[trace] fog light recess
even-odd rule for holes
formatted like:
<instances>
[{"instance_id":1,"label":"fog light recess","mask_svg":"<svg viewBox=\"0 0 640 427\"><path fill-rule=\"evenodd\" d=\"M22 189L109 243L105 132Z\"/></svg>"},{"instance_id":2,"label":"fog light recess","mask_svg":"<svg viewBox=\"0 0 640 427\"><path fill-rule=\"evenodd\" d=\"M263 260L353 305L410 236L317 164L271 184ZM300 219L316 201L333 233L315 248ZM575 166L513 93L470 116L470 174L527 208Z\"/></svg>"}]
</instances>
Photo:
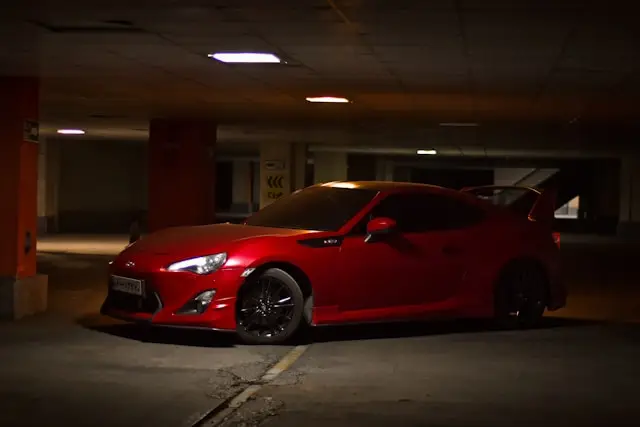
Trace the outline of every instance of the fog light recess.
<instances>
[{"instance_id":1,"label":"fog light recess","mask_svg":"<svg viewBox=\"0 0 640 427\"><path fill-rule=\"evenodd\" d=\"M177 311L177 314L201 314L205 312L211 303L215 296L217 290L207 290L202 292L197 295L184 305L181 309Z\"/></svg>"}]
</instances>

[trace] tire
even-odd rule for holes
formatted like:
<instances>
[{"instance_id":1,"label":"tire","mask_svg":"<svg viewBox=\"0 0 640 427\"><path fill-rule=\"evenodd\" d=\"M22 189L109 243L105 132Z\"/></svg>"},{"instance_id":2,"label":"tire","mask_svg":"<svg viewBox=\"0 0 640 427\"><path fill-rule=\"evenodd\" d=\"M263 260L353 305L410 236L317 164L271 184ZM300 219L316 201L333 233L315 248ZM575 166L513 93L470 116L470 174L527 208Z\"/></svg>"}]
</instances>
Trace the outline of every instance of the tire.
<instances>
[{"instance_id":1,"label":"tire","mask_svg":"<svg viewBox=\"0 0 640 427\"><path fill-rule=\"evenodd\" d=\"M303 322L305 303L303 294L300 287L294 278L284 270L276 268L270 268L254 277L250 277L240 290L236 306L236 330L241 341L247 344L269 345L284 343L293 337L301 327Z\"/></svg>"},{"instance_id":2,"label":"tire","mask_svg":"<svg viewBox=\"0 0 640 427\"><path fill-rule=\"evenodd\" d=\"M502 274L495 290L495 301L494 305L495 317L500 326L510 328L530 328L538 326L541 322L547 305L547 278L543 270L535 264L523 262L510 265Z\"/></svg>"}]
</instances>

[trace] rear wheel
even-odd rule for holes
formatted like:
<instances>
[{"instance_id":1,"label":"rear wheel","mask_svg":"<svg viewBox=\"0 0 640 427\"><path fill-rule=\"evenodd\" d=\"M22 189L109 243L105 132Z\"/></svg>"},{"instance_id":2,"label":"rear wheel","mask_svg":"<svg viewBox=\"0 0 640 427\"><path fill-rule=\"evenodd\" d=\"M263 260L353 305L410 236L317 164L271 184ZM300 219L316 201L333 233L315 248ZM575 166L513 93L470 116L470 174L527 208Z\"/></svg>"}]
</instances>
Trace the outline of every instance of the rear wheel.
<instances>
[{"instance_id":1,"label":"rear wheel","mask_svg":"<svg viewBox=\"0 0 640 427\"><path fill-rule=\"evenodd\" d=\"M250 344L277 344L287 341L297 332L302 323L304 308L304 298L300 287L292 276L283 270L275 268L271 268L254 277L250 277L239 293L236 314L237 333L243 342Z\"/></svg>"},{"instance_id":2,"label":"rear wheel","mask_svg":"<svg viewBox=\"0 0 640 427\"><path fill-rule=\"evenodd\" d=\"M503 326L528 328L537 326L542 319L547 303L547 278L542 269L535 264L525 263L518 263L507 268L501 277L495 292L495 314L497 319Z\"/></svg>"}]
</instances>

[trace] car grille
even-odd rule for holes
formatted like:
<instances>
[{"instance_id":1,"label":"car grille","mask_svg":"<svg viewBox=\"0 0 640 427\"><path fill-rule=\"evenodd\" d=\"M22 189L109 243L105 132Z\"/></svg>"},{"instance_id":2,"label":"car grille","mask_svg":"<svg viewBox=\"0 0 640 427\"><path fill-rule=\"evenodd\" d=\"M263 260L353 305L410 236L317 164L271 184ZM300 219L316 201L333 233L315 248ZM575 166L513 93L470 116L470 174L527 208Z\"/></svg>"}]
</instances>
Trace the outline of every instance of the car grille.
<instances>
[{"instance_id":1,"label":"car grille","mask_svg":"<svg viewBox=\"0 0 640 427\"><path fill-rule=\"evenodd\" d=\"M128 312L143 313L154 314L161 309L162 303L159 294L151 288L149 286L148 281L145 284L145 296L137 296L109 289L107 297L107 304L117 310Z\"/></svg>"}]
</instances>

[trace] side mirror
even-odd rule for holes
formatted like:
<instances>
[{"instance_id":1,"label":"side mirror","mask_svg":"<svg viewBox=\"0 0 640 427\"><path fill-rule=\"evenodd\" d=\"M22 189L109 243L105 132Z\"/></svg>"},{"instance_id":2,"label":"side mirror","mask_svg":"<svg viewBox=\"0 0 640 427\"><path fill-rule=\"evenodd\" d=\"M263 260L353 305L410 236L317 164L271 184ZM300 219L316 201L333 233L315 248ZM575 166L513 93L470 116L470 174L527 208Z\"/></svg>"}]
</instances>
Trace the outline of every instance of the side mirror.
<instances>
[{"instance_id":1,"label":"side mirror","mask_svg":"<svg viewBox=\"0 0 640 427\"><path fill-rule=\"evenodd\" d=\"M388 235L392 233L396 230L396 221L390 218L383 217L379 217L373 219L368 222L367 227L367 233L365 238L365 242L368 243L373 242L379 239L383 236Z\"/></svg>"}]
</instances>

